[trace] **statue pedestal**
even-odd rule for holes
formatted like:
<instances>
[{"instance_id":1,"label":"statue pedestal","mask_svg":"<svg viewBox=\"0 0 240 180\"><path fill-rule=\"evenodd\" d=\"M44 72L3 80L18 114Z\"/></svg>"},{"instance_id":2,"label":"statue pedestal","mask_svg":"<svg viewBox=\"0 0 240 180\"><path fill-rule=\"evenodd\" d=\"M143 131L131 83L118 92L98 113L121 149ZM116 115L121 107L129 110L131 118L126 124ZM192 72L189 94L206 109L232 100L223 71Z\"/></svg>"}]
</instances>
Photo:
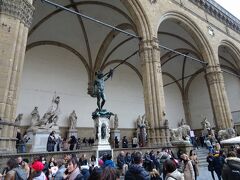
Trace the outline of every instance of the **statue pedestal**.
<instances>
[{"instance_id":1,"label":"statue pedestal","mask_svg":"<svg viewBox=\"0 0 240 180\"><path fill-rule=\"evenodd\" d=\"M93 147L93 151L94 149L96 152L96 160L97 160L96 164L98 165L98 159L105 154L109 154L113 155L113 152L109 142L110 134L110 115L111 117L112 113L110 113L105 110L101 111L103 112L96 111L94 112L92 117L94 121L94 126L96 138L97 138Z\"/></svg>"},{"instance_id":2,"label":"statue pedestal","mask_svg":"<svg viewBox=\"0 0 240 180\"><path fill-rule=\"evenodd\" d=\"M27 136L30 137L30 138L27 144L27 149L29 149L29 152L46 152L47 148L47 142L49 134L53 131L57 132L55 134L56 139L59 136L60 132L59 127L57 126L53 126L49 129L36 127L28 129L27 132Z\"/></svg>"},{"instance_id":3,"label":"statue pedestal","mask_svg":"<svg viewBox=\"0 0 240 180\"><path fill-rule=\"evenodd\" d=\"M187 154L189 154L189 153L193 146L192 145L189 141L171 141L172 146L176 147L183 152Z\"/></svg>"},{"instance_id":4,"label":"statue pedestal","mask_svg":"<svg viewBox=\"0 0 240 180\"><path fill-rule=\"evenodd\" d=\"M77 140L78 136L78 132L77 129L69 129L68 131L68 135L69 139L71 136L75 136Z\"/></svg>"}]
</instances>

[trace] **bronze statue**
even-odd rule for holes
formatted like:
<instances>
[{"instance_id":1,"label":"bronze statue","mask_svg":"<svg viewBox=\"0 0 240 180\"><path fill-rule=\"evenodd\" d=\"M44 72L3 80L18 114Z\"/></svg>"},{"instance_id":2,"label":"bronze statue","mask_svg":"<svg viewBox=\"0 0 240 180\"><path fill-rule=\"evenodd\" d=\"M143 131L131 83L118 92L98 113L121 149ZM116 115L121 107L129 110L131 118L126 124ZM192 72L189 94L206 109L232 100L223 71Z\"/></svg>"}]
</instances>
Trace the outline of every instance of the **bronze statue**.
<instances>
[{"instance_id":1,"label":"bronze statue","mask_svg":"<svg viewBox=\"0 0 240 180\"><path fill-rule=\"evenodd\" d=\"M110 72L104 75L101 71L98 71L96 74L96 78L94 82L94 87L95 93L97 97L97 104L99 112L103 107L105 103L106 99L104 91L104 82L112 76L112 72L110 69ZM107 76L105 79L104 77L107 75ZM101 101L102 98L102 103Z\"/></svg>"}]
</instances>

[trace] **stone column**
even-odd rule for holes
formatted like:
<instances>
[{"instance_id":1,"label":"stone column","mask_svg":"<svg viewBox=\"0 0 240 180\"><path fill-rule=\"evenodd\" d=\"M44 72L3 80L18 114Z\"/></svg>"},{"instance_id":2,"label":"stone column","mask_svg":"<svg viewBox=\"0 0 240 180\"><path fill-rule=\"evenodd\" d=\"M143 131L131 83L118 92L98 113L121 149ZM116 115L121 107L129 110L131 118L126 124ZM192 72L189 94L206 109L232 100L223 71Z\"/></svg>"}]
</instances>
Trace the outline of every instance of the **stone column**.
<instances>
[{"instance_id":1,"label":"stone column","mask_svg":"<svg viewBox=\"0 0 240 180\"><path fill-rule=\"evenodd\" d=\"M190 109L188 95L184 94L186 95L183 95L182 99L182 103L183 105L184 111L186 122L191 128L192 124L191 115Z\"/></svg>"},{"instance_id":2,"label":"stone column","mask_svg":"<svg viewBox=\"0 0 240 180\"><path fill-rule=\"evenodd\" d=\"M0 116L2 120L0 122L3 126L0 136L0 151L11 152L15 151L15 134L14 130L16 130L14 120L16 116L16 107L19 88L19 83L22 71L23 64L27 39L28 29L31 23L34 8L33 8L31 0L0 0L0 80Z\"/></svg>"},{"instance_id":3,"label":"stone column","mask_svg":"<svg viewBox=\"0 0 240 180\"><path fill-rule=\"evenodd\" d=\"M157 38L155 38L148 40L142 40L140 43L140 54L142 69L143 84L144 92L145 108L146 114L146 118L149 123L149 130L150 134L148 135L149 145L166 145L166 140L165 133L163 127L164 126L163 117L165 106L163 86L161 66L160 59L160 51Z\"/></svg>"},{"instance_id":4,"label":"stone column","mask_svg":"<svg viewBox=\"0 0 240 180\"><path fill-rule=\"evenodd\" d=\"M231 126L231 120L232 118L229 103L227 97L225 88L224 83L223 76L219 65L215 65L217 66L208 66L206 69L206 78L212 102L211 102L214 114L215 122L217 129L221 129L230 128Z\"/></svg>"}]
</instances>

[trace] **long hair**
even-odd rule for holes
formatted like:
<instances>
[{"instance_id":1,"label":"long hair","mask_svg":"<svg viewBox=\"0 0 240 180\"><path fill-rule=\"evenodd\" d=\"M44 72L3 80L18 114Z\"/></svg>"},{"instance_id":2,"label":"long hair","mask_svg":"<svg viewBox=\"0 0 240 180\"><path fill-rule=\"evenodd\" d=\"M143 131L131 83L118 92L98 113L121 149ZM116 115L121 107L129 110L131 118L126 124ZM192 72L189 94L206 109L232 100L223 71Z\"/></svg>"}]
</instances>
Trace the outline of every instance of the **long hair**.
<instances>
[{"instance_id":1,"label":"long hair","mask_svg":"<svg viewBox=\"0 0 240 180\"><path fill-rule=\"evenodd\" d=\"M108 167L104 168L104 169L102 173L101 178L100 180L116 180L117 178L117 176L116 169L115 169L111 167Z\"/></svg>"}]
</instances>

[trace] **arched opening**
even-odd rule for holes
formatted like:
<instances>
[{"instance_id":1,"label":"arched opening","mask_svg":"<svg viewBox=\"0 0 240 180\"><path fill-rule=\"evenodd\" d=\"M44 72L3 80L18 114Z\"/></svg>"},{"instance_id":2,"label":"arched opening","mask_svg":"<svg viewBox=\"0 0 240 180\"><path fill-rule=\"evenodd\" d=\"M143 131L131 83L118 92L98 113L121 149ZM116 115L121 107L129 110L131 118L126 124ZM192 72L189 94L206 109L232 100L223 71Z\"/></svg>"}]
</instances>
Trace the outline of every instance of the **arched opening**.
<instances>
[{"instance_id":1,"label":"arched opening","mask_svg":"<svg viewBox=\"0 0 240 180\"><path fill-rule=\"evenodd\" d=\"M240 59L240 54L238 49L231 43L227 41L222 41L221 45L218 48L218 55L221 68L223 70L223 74L224 82L228 99L233 120L233 124L239 129L240 121L240 101L239 103L240 95L240 65L239 67ZM233 75L235 74L236 76Z\"/></svg>"},{"instance_id":2,"label":"arched opening","mask_svg":"<svg viewBox=\"0 0 240 180\"><path fill-rule=\"evenodd\" d=\"M160 45L163 45L188 56L201 60L203 63L197 62L185 56L180 55L160 47L161 53L161 62L163 74L163 82L166 106L166 117L169 121L171 128L177 127L182 118L186 120L186 123L190 125L192 129L198 130L202 129L201 122L205 116L214 128L214 119L208 87L205 77L205 72L206 62L212 65L212 60L211 49L197 26L188 18L178 13L172 12L167 14L161 19L161 23L158 30L158 37Z\"/></svg>"},{"instance_id":3,"label":"arched opening","mask_svg":"<svg viewBox=\"0 0 240 180\"><path fill-rule=\"evenodd\" d=\"M94 80L96 71L102 69L105 73L111 68L120 63L131 54L138 50L139 46L139 40L125 35L77 16L41 3L41 1L34 1L35 10L36 9L32 25L29 31L26 56L23 69L22 83L17 111L24 114L22 126L29 126L30 116L31 112L35 106L39 107L40 116L42 116L50 105L55 90L61 98L59 124L63 128L68 128L67 118L74 109L78 117L77 127L86 129L80 137L86 137L91 136L92 131L86 131L94 126L91 117L92 112L97 108L96 103L96 99L91 97L88 93L91 93L91 85ZM135 126L135 122L138 116L145 114L142 83L139 56L135 55L128 61L114 71L113 79L106 82L106 87L105 91L107 98L105 108L118 115L119 121L119 127L126 136L131 137ZM129 14L129 9L133 9L139 3L134 1L101 1L94 1L90 0L77 2L58 1L59 4L97 19L134 34L138 34L142 35L146 31L138 28L143 24L131 16L139 16L133 11ZM141 13L139 6L136 13Z\"/></svg>"}]
</instances>

